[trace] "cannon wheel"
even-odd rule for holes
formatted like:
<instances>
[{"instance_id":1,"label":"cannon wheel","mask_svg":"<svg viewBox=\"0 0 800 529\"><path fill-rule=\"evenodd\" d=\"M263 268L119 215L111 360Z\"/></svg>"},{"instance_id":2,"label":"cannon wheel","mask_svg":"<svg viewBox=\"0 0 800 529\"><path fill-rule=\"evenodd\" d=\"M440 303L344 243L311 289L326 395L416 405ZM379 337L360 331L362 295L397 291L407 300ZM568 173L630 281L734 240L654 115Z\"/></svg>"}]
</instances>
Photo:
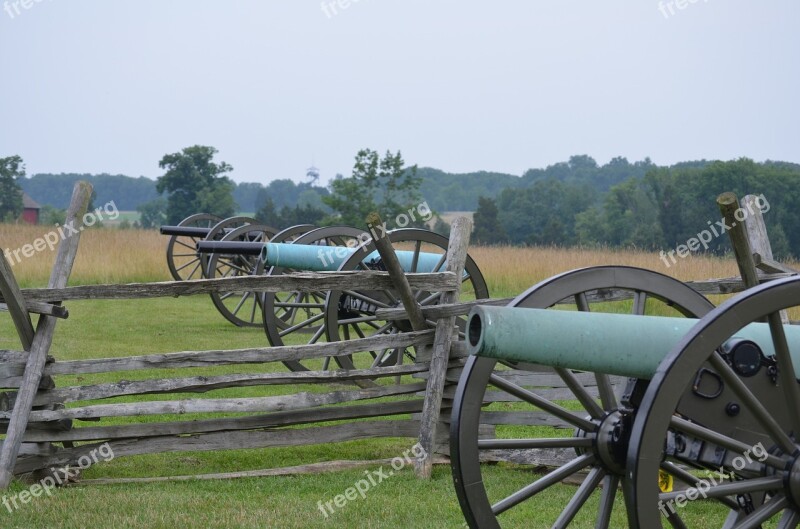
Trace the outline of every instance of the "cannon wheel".
<instances>
[{"instance_id":1,"label":"cannon wheel","mask_svg":"<svg viewBox=\"0 0 800 529\"><path fill-rule=\"evenodd\" d=\"M175 236L169 238L166 252L168 268L172 277L177 281L197 279L201 278L205 272L207 261L206 257L197 253L196 245L202 238L194 236ZM217 216L205 213L199 213L188 217L178 224L182 227L198 227L210 229L222 220Z\"/></svg>"},{"instance_id":2,"label":"cannon wheel","mask_svg":"<svg viewBox=\"0 0 800 529\"><path fill-rule=\"evenodd\" d=\"M471 528L497 528L504 524L519 524L535 518L540 526L567 527L578 514L578 525L609 529L619 482L624 479L624 454L612 440L615 426L620 422L618 397L607 374L579 373L564 369L555 369L542 375L558 375L564 387L548 393L530 372L543 370L541 366L514 364L503 365L490 358L469 357L460 379L454 400L451 424L451 455L454 482L462 511ZM655 272L631 267L605 266L570 271L541 282L517 297L509 306L536 308L553 308L564 299L572 310L614 312L625 310L641 315L656 305L670 315L699 317L714 307L708 300L677 280ZM607 289L628 291L634 297L632 302L591 302L592 294ZM564 490L549 488L567 478L576 479L585 476L572 497L563 501ZM552 504L564 501L565 506L556 520L542 520L538 511L543 508L552 511ZM526 426L534 418L564 429L547 431L542 438L542 427ZM491 423L497 424L494 438L479 438L479 430ZM541 477L534 473L543 460L552 460L555 467ZM503 465L481 467L480 463L487 460L506 461ZM587 505L591 493L602 485L600 497ZM485 401L497 403L483 409Z\"/></svg>"},{"instance_id":3,"label":"cannon wheel","mask_svg":"<svg viewBox=\"0 0 800 529\"><path fill-rule=\"evenodd\" d=\"M213 303L220 313L229 321L238 327L258 327L262 326L261 305L261 294L253 291L241 292L212 292L210 295ZM214 253L208 259L208 266L206 276L211 279L215 278L232 277L247 275L252 275L258 272L260 260L258 256L240 255L229 255ZM248 224L228 231L221 241L232 241L260 243L265 243L275 234L276 230L269 226L258 224Z\"/></svg>"},{"instance_id":4,"label":"cannon wheel","mask_svg":"<svg viewBox=\"0 0 800 529\"><path fill-rule=\"evenodd\" d=\"M263 298L263 321L265 332L271 346L279 346L298 342L309 343L316 343L324 334L323 320L324 314L325 292L265 292ZM358 241L360 237L364 237L364 231L353 227L341 226L332 226L312 230L293 240L291 244L301 244L325 246L344 246L349 241ZM285 361L283 362L291 371L306 371L311 369L299 361ZM269 275L275 275L303 271L281 267L272 267L266 271ZM322 369L327 368L328 361L326 360Z\"/></svg>"},{"instance_id":5,"label":"cannon wheel","mask_svg":"<svg viewBox=\"0 0 800 529\"><path fill-rule=\"evenodd\" d=\"M716 524L704 510L703 527L747 528L775 527L782 529L797 527L800 522L800 444L797 437L800 430L800 391L779 311L800 305L800 277L791 277L756 287L727 301L705 316L662 361L645 394L632 430L628 458L631 480L625 484L628 489L627 500L631 526L646 529L662 527L660 507L670 498L649 485L670 460L664 458L664 440L669 432L685 433L726 449L741 459L741 464L726 465L723 473L732 473L736 477L725 484L724 496L733 501L729 510L722 510ZM761 400L746 378L738 374L717 352L717 348L747 324L768 321L775 354L777 373L771 400ZM740 408L739 414L749 418L747 431L719 431L710 425L698 429L699 418L679 403L703 367L716 372L724 386L731 389ZM758 470L738 468L748 460L744 453L753 445L753 435L770 453L771 459L764 459ZM707 484L706 495L711 499L722 492L721 484ZM678 516L698 508L703 501L682 504ZM742 502L746 505L748 496L752 499L750 508L740 509ZM681 414L675 414L680 405Z\"/></svg>"},{"instance_id":6,"label":"cannon wheel","mask_svg":"<svg viewBox=\"0 0 800 529\"><path fill-rule=\"evenodd\" d=\"M351 340L381 334L394 334L413 330L408 320L395 321L380 318L373 313L374 308L403 308L399 296L393 291L369 291L350 290L329 292L326 298L325 321L327 341ZM387 236L395 248L413 251L411 272L417 272L416 264L421 253L432 253L440 256L433 272L444 270L449 238L427 230L408 228L391 231ZM369 357L364 355L336 357L336 361L343 369L368 368L401 365L406 355L413 361L415 354L405 348L369 352ZM467 256L459 301L467 301L489 298L488 288L480 269L471 257ZM376 249L371 241L363 250L354 254L340 266L339 270L348 271L374 269L364 259ZM438 305L442 292L415 291L415 296L421 306ZM346 299L354 300L365 308L344 308L341 303ZM461 330L461 336L466 323L466 317L460 317L457 322ZM432 328L436 326L436 321L427 321Z\"/></svg>"}]
</instances>

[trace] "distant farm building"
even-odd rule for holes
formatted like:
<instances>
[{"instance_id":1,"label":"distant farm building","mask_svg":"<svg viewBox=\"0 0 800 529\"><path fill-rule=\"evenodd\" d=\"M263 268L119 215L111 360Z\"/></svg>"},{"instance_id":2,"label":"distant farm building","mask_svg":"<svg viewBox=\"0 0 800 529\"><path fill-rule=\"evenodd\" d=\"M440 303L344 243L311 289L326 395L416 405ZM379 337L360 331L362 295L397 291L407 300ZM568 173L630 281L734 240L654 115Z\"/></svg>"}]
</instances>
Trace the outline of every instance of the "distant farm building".
<instances>
[{"instance_id":1,"label":"distant farm building","mask_svg":"<svg viewBox=\"0 0 800 529\"><path fill-rule=\"evenodd\" d=\"M32 224L38 224L41 206L31 198L28 194L23 192L23 205L24 207L22 215L22 220L27 223Z\"/></svg>"}]
</instances>

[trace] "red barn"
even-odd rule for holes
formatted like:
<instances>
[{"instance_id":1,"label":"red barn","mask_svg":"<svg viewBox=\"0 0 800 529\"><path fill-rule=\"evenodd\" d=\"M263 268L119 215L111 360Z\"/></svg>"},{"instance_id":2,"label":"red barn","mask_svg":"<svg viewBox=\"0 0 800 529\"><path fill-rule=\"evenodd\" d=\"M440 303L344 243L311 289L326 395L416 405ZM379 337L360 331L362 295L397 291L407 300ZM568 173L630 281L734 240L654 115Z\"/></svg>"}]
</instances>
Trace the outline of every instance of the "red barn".
<instances>
[{"instance_id":1,"label":"red barn","mask_svg":"<svg viewBox=\"0 0 800 529\"><path fill-rule=\"evenodd\" d=\"M24 207L22 215L22 220L27 223L32 224L38 224L39 220L39 214L41 206L25 193L23 191L23 205Z\"/></svg>"}]
</instances>

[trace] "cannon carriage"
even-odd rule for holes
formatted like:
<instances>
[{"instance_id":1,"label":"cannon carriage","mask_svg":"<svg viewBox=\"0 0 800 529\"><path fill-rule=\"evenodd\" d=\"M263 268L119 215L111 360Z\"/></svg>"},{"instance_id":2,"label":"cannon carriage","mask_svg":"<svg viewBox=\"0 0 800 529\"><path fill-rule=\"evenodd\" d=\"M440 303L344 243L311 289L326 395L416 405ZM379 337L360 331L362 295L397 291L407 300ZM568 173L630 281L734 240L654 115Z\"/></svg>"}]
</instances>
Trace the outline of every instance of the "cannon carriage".
<instances>
[{"instance_id":1,"label":"cannon carriage","mask_svg":"<svg viewBox=\"0 0 800 529\"><path fill-rule=\"evenodd\" d=\"M451 452L454 482L461 508L470 527L487 528L523 524L526 519L554 527L720 527L724 528L795 527L800 523L800 447L796 434L800 429L800 397L796 367L800 360L800 327L782 324L778 311L800 305L800 279L794 277L767 283L730 299L717 308L689 286L655 272L625 267L598 267L565 273L532 287L506 307L477 307L470 315L466 343L471 352L456 391L451 424ZM628 292L626 301L608 301L609 291ZM546 388L548 377L561 380L563 388L556 391ZM563 480L579 485L573 492L559 485ZM503 460L498 466L479 463ZM539 473L545 460L549 470Z\"/></svg>"}]
</instances>

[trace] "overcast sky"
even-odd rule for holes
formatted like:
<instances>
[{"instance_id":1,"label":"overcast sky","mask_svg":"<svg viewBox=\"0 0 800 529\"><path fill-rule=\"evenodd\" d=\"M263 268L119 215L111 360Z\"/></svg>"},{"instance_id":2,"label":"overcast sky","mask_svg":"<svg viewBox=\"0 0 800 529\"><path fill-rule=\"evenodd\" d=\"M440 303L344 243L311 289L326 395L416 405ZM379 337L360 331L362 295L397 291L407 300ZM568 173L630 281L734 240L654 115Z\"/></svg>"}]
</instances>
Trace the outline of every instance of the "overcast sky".
<instances>
[{"instance_id":1,"label":"overcast sky","mask_svg":"<svg viewBox=\"0 0 800 529\"><path fill-rule=\"evenodd\" d=\"M315 163L326 180L337 173L350 174L355 153L362 148L401 150L406 162L456 172L491 170L518 174L586 153L604 164L615 155L667 164L690 159L775 159L800 162L800 30L800 2L793 0L604 1L334 0L26 0L6 0L0 13L0 156L22 155L30 174L41 172L117 173L158 177L160 157L194 144L213 145L233 168L233 180L263 182L278 178L303 179L307 167Z\"/></svg>"}]
</instances>

